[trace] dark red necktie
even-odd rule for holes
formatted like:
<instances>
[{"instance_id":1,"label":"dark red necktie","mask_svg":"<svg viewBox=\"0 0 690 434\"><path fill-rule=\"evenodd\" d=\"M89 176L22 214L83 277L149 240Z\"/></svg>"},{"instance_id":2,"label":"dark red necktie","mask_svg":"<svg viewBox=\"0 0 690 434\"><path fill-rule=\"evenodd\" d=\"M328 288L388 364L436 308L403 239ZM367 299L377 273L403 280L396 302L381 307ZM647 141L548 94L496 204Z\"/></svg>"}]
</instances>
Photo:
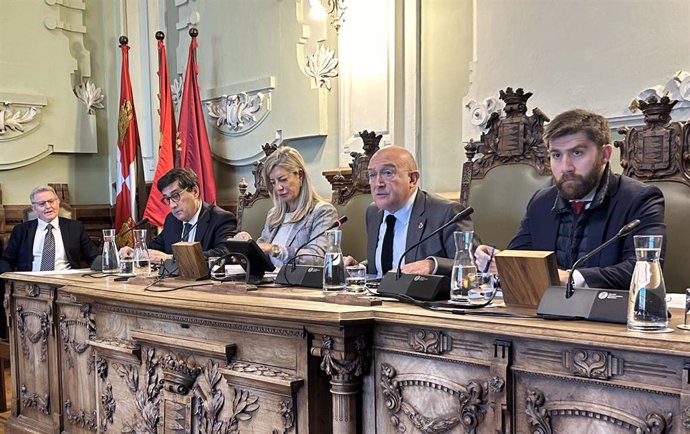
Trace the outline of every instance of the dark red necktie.
<instances>
[{"instance_id":1,"label":"dark red necktie","mask_svg":"<svg viewBox=\"0 0 690 434\"><path fill-rule=\"evenodd\" d=\"M585 206L587 202L585 201L572 201L571 204L573 211L576 215L580 215L585 208Z\"/></svg>"}]
</instances>

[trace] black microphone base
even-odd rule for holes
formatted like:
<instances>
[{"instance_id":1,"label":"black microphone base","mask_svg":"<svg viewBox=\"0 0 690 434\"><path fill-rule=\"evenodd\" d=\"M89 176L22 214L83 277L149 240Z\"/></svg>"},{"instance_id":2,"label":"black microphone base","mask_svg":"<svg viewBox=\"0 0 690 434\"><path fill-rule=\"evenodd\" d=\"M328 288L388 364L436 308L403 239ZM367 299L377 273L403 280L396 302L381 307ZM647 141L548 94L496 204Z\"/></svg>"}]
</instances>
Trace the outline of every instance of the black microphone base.
<instances>
[{"instance_id":1,"label":"black microphone base","mask_svg":"<svg viewBox=\"0 0 690 434\"><path fill-rule=\"evenodd\" d=\"M378 291L382 296L386 293L405 295L414 299L424 301L431 301L448 300L450 296L450 280L447 276L433 275L401 274L398 278L395 271L390 271L383 276Z\"/></svg>"},{"instance_id":2,"label":"black microphone base","mask_svg":"<svg viewBox=\"0 0 690 434\"><path fill-rule=\"evenodd\" d=\"M311 265L299 265L295 266L291 265L283 265L276 277L275 283L283 285L296 286L315 288L323 288L323 267Z\"/></svg>"},{"instance_id":3,"label":"black microphone base","mask_svg":"<svg viewBox=\"0 0 690 434\"><path fill-rule=\"evenodd\" d=\"M624 290L585 288L574 288L573 295L569 298L565 298L565 288L561 286L547 287L543 294L537 309L537 315L549 319L579 319L603 322L626 324L629 292Z\"/></svg>"}]
</instances>

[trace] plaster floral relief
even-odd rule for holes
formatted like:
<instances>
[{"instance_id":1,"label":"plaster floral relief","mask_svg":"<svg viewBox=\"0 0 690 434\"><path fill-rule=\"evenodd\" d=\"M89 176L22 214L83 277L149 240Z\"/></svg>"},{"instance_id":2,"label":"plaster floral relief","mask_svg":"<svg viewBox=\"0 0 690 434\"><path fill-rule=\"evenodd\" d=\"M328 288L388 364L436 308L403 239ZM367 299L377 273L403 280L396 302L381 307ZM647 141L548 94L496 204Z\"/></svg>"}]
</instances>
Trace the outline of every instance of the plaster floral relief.
<instances>
[{"instance_id":1,"label":"plaster floral relief","mask_svg":"<svg viewBox=\"0 0 690 434\"><path fill-rule=\"evenodd\" d=\"M664 85L658 84L645 89L636 97L632 100L628 108L633 113L640 109L639 105L639 101L644 101L653 96L659 100L663 97L668 97L671 101L676 100L680 102L676 108L685 107L690 107L690 72L686 71L679 71Z\"/></svg>"},{"instance_id":2,"label":"plaster floral relief","mask_svg":"<svg viewBox=\"0 0 690 434\"><path fill-rule=\"evenodd\" d=\"M100 88L96 87L94 83L90 79L74 87L73 91L76 96L86 107L89 115L95 115L95 109L103 109L104 107L103 103L104 97Z\"/></svg>"},{"instance_id":3,"label":"plaster floral relief","mask_svg":"<svg viewBox=\"0 0 690 434\"><path fill-rule=\"evenodd\" d=\"M4 138L16 137L31 130L33 128L25 129L24 124L27 124L33 121L39 112L39 108L35 106L31 106L22 111L22 108L17 109L13 108L11 102L3 102L0 106L0 136L9 136ZM8 134L14 132L15 134Z\"/></svg>"},{"instance_id":4,"label":"plaster floral relief","mask_svg":"<svg viewBox=\"0 0 690 434\"><path fill-rule=\"evenodd\" d=\"M261 112L267 97L263 92L257 92L251 95L245 92L241 92L233 95L223 95L219 98L206 103L208 115L216 121L215 127L224 133L245 134L254 129L264 119L268 112L265 110L261 116Z\"/></svg>"},{"instance_id":5,"label":"plaster floral relief","mask_svg":"<svg viewBox=\"0 0 690 434\"><path fill-rule=\"evenodd\" d=\"M338 73L337 69L338 65L338 60L335 56L334 50L328 49L325 45L321 44L317 50L312 54L307 56L306 62L305 73L312 78L315 87L324 87L330 91L332 87L331 78L337 77Z\"/></svg>"},{"instance_id":6,"label":"plaster floral relief","mask_svg":"<svg viewBox=\"0 0 690 434\"><path fill-rule=\"evenodd\" d=\"M465 105L466 110L470 113L470 120L471 124L484 129L489 119L493 113L499 113L503 107L503 104L497 96L493 96L485 99L482 103L474 99L470 99Z\"/></svg>"}]
</instances>

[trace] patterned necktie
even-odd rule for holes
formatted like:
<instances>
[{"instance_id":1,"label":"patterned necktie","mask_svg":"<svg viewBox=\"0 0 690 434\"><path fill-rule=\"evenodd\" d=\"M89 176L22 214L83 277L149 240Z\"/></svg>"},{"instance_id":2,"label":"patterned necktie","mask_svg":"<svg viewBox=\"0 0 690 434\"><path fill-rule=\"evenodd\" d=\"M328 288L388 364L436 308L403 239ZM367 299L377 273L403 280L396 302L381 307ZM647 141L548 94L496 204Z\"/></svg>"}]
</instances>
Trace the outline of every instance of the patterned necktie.
<instances>
[{"instance_id":1,"label":"patterned necktie","mask_svg":"<svg viewBox=\"0 0 690 434\"><path fill-rule=\"evenodd\" d=\"M54 270L55 262L55 239L52 231L53 229L52 223L46 226L46 234L43 246L41 262L40 271L49 271Z\"/></svg>"},{"instance_id":2,"label":"patterned necktie","mask_svg":"<svg viewBox=\"0 0 690 434\"><path fill-rule=\"evenodd\" d=\"M184 223L182 235L181 240L184 241L189 241L189 236L191 229L193 226L192 224L188 223Z\"/></svg>"},{"instance_id":3,"label":"patterned necktie","mask_svg":"<svg viewBox=\"0 0 690 434\"><path fill-rule=\"evenodd\" d=\"M584 210L587 203L586 201L571 201L571 204L573 211L576 215L580 215L583 211Z\"/></svg>"},{"instance_id":4,"label":"patterned necktie","mask_svg":"<svg viewBox=\"0 0 690 434\"><path fill-rule=\"evenodd\" d=\"M381 255L381 261L382 273L385 274L392 269L393 265L393 251L394 229L396 218L394 215L390 214L386 218L386 229L383 241Z\"/></svg>"}]
</instances>

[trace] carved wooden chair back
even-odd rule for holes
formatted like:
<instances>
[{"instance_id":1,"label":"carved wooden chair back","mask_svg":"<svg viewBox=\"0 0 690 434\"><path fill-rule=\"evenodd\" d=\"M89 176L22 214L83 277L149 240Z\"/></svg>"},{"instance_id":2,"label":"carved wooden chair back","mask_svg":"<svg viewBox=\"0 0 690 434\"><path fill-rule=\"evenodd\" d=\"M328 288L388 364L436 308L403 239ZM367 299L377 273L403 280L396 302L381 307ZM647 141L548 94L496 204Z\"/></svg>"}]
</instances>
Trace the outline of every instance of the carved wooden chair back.
<instances>
[{"instance_id":1,"label":"carved wooden chair back","mask_svg":"<svg viewBox=\"0 0 690 434\"><path fill-rule=\"evenodd\" d=\"M613 144L621 150L621 164L624 174L647 183L651 183L660 188L665 198L666 248L663 270L667 292L685 293L685 288L690 287L690 268L687 262L687 251L690 246L690 234L686 227L690 210L690 122L671 122L670 112L677 101L670 101L668 97L661 98L651 97L646 100L638 100L637 104L645 115L645 126L631 128L623 127L618 130L625 138Z\"/></svg>"},{"instance_id":2,"label":"carved wooden chair back","mask_svg":"<svg viewBox=\"0 0 690 434\"><path fill-rule=\"evenodd\" d=\"M254 178L254 193L247 192L248 185L244 177L240 182L237 209L238 231L245 231L251 234L254 239L259 237L264 226L268 212L273 204L263 176L264 163L267 157L276 150L278 145L274 143L270 144L267 143L262 147L266 155L254 163L254 168L252 171Z\"/></svg>"},{"instance_id":3,"label":"carved wooden chair back","mask_svg":"<svg viewBox=\"0 0 690 434\"><path fill-rule=\"evenodd\" d=\"M372 198L368 178L368 163L375 152L379 150L382 135L365 130L358 134L363 141L363 152L351 152L352 161L349 165L349 169L323 172L332 185L332 202L336 208L339 216L348 216L348 222L342 226L343 235L341 247L344 254L349 255L358 260L366 259L366 240L365 220L366 210L372 202Z\"/></svg>"},{"instance_id":4,"label":"carved wooden chair back","mask_svg":"<svg viewBox=\"0 0 690 434\"><path fill-rule=\"evenodd\" d=\"M480 143L475 143L472 139L465 147L467 161L463 164L460 191L460 202L463 207L472 206L475 210L472 218L478 239L485 244L492 244L504 249L516 233L529 201L536 191L551 184L551 174L547 156L546 145L543 140L544 123L550 120L539 108L535 108L532 115L528 117L526 103L532 94L519 89L515 91L509 87L504 91L500 90L500 98L505 102L504 117L498 111L492 114L487 123L487 131L481 135Z\"/></svg>"}]
</instances>

